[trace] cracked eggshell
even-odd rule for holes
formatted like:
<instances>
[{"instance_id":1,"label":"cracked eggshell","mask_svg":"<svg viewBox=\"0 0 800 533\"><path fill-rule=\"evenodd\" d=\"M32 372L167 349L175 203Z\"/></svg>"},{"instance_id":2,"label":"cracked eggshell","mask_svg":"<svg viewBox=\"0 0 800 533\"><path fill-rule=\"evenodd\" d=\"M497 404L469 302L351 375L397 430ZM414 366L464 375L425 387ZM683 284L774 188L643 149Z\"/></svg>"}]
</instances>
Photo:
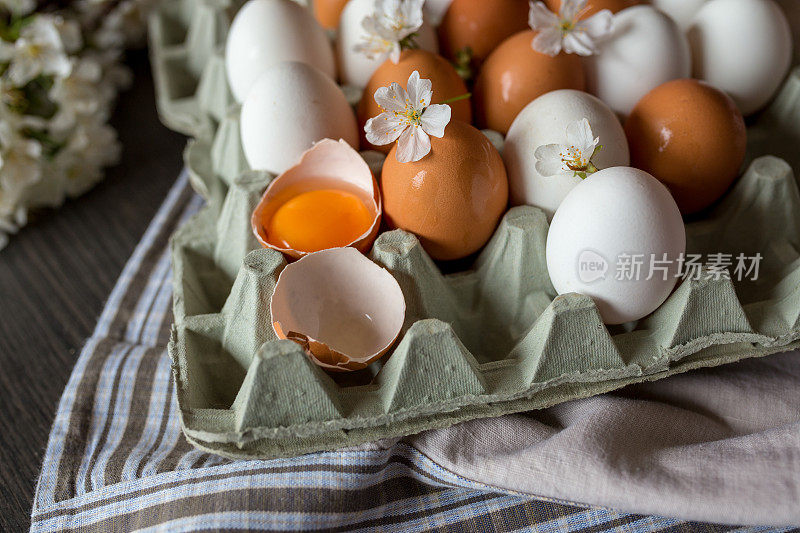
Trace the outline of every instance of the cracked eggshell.
<instances>
[{"instance_id":1,"label":"cracked eggshell","mask_svg":"<svg viewBox=\"0 0 800 533\"><path fill-rule=\"evenodd\" d=\"M613 167L592 174L570 192L553 218L547 237L546 258L549 276L558 294L577 293L592 297L605 324L620 324L640 319L657 309L671 293L678 279L679 257L685 250L686 241L684 224L678 207L666 187L646 172L629 167ZM641 273L633 279L618 279L618 273L625 268L624 257L640 256L642 260ZM660 261L666 255L665 271L654 270L654 275L648 280L651 256Z\"/></svg>"},{"instance_id":2,"label":"cracked eggshell","mask_svg":"<svg viewBox=\"0 0 800 533\"><path fill-rule=\"evenodd\" d=\"M273 328L279 338L292 340L302 345L316 364L330 371L360 370L386 354L398 338L405 319L405 300L399 285L391 274L352 248L333 248L308 255L284 268L277 281L270 305Z\"/></svg>"},{"instance_id":3,"label":"cracked eggshell","mask_svg":"<svg viewBox=\"0 0 800 533\"><path fill-rule=\"evenodd\" d=\"M508 173L511 205L531 205L541 208L550 219L570 190L582 181L579 177L566 174L544 177L536 169L535 151L539 146L556 143L566 144L566 129L569 124L586 118L589 122L593 133L603 147L593 160L598 167L627 166L630 161L628 143L622 126L612 110L596 97L584 92L564 89L550 92L541 96L526 106L513 122L506 138L503 150L503 158Z\"/></svg>"},{"instance_id":4,"label":"cracked eggshell","mask_svg":"<svg viewBox=\"0 0 800 533\"><path fill-rule=\"evenodd\" d=\"M690 77L692 63L689 45L685 35L670 17L650 6L641 5L624 9L615 15L613 34L599 45L599 54L584 59L588 91L601 99L618 114L626 116L643 96L656 87L673 79Z\"/></svg>"},{"instance_id":5,"label":"cracked eggshell","mask_svg":"<svg viewBox=\"0 0 800 533\"><path fill-rule=\"evenodd\" d=\"M384 63L385 59L370 59L362 53L355 51L354 47L361 42L366 34L362 26L362 22L364 18L373 14L375 0L350 0L345 7L341 15L337 36L336 51L340 74L340 81L344 84L362 88L366 86L375 71ZM438 53L438 45L435 32L431 25L426 21L418 31L416 41L420 48L434 53Z\"/></svg>"},{"instance_id":6,"label":"cracked eggshell","mask_svg":"<svg viewBox=\"0 0 800 533\"><path fill-rule=\"evenodd\" d=\"M237 13L230 28L225 49L225 61L228 80L233 94L238 102L242 103L259 77L272 66L285 61L295 61L311 64L332 79L336 78L335 60L332 48L324 31L314 18L308 9L291 0L249 0Z\"/></svg>"},{"instance_id":7,"label":"cracked eggshell","mask_svg":"<svg viewBox=\"0 0 800 533\"><path fill-rule=\"evenodd\" d=\"M711 0L702 7L694 18L688 31L693 57L693 77L703 80L728 93L734 100L744 115L751 114L765 106L780 86L790 66L792 57L792 41L791 30L783 12L772 0Z\"/></svg>"},{"instance_id":8,"label":"cracked eggshell","mask_svg":"<svg viewBox=\"0 0 800 533\"><path fill-rule=\"evenodd\" d=\"M359 140L355 115L344 94L332 79L311 65L297 62L285 62L273 66L264 73L252 88L241 109L240 127L243 150L248 163L253 170L265 170L280 175L297 162L303 153L324 138L342 139L352 146L357 147Z\"/></svg>"},{"instance_id":9,"label":"cracked eggshell","mask_svg":"<svg viewBox=\"0 0 800 533\"><path fill-rule=\"evenodd\" d=\"M251 224L255 236L262 246L279 251L294 260L310 254L306 252L281 247L270 242L265 227L278 209L288 200L300 194L311 191L325 189L334 189L343 190L355 194L374 215L373 223L361 236L347 245L365 253L369 250L379 231L382 212L382 204L379 188L372 172L362 156L343 140L324 139L305 152L297 163L273 180L269 185L252 215Z\"/></svg>"}]
</instances>

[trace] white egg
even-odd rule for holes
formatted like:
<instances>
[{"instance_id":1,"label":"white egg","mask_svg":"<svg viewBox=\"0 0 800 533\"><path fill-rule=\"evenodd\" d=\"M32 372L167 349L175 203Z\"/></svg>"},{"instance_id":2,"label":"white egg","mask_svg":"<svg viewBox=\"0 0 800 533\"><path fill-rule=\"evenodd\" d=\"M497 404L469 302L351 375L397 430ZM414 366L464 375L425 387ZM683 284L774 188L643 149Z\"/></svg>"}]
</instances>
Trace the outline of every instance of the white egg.
<instances>
[{"instance_id":1,"label":"white egg","mask_svg":"<svg viewBox=\"0 0 800 533\"><path fill-rule=\"evenodd\" d=\"M691 58L689 46L685 35L670 17L650 6L634 6L616 13L614 34L599 46L599 54L585 58L585 65L588 91L597 96L619 114L626 116L644 95L654 88L670 80L689 77L691 70Z\"/></svg>"},{"instance_id":2,"label":"white egg","mask_svg":"<svg viewBox=\"0 0 800 533\"><path fill-rule=\"evenodd\" d=\"M697 13L688 31L693 57L693 77L704 80L728 93L735 101L744 115L751 114L764 106L778 89L790 66L792 53L791 31L783 11L771 0L710 0Z\"/></svg>"},{"instance_id":3,"label":"white egg","mask_svg":"<svg viewBox=\"0 0 800 533\"><path fill-rule=\"evenodd\" d=\"M546 242L546 262L551 281L559 294L579 293L593 298L605 324L619 324L640 319L657 309L670 294L678 278L680 257L685 251L685 229L678 207L666 187L646 172L629 167L614 167L594 173L572 190L565 199L552 221Z\"/></svg>"},{"instance_id":4,"label":"white egg","mask_svg":"<svg viewBox=\"0 0 800 533\"><path fill-rule=\"evenodd\" d=\"M556 176L542 176L536 169L536 160L534 153L537 147L549 144L566 144L566 129L568 125L586 118L595 137L599 137L599 142L603 147L592 160L599 169L614 166L625 166L629 164L629 148L623 128L612 110L596 97L584 92L572 90L556 90L541 96L530 103L520 112L510 127L502 152L509 180L511 202L515 205L532 205L543 209L550 218L570 190L583 180L568 173Z\"/></svg>"},{"instance_id":5,"label":"white egg","mask_svg":"<svg viewBox=\"0 0 800 533\"><path fill-rule=\"evenodd\" d=\"M334 80L336 76L335 59L331 45L324 31L308 9L291 0L250 0L239 10L232 23L227 39L225 58L228 81L234 96L238 102L243 102L249 90L262 73L273 65L285 61L296 61L312 64Z\"/></svg>"},{"instance_id":6,"label":"white egg","mask_svg":"<svg viewBox=\"0 0 800 533\"><path fill-rule=\"evenodd\" d=\"M652 5L671 17L683 31L686 31L689 27L693 18L707 0L652 0Z\"/></svg>"},{"instance_id":7,"label":"white egg","mask_svg":"<svg viewBox=\"0 0 800 533\"><path fill-rule=\"evenodd\" d=\"M252 169L269 171L278 175L299 161L300 156L316 142L326 138L337 140L341 138L356 149L359 141L356 118L343 93L332 79L311 65L297 62L284 62L271 67L256 81L244 102L241 111L240 127L243 150L248 163Z\"/></svg>"},{"instance_id":8,"label":"white egg","mask_svg":"<svg viewBox=\"0 0 800 533\"><path fill-rule=\"evenodd\" d=\"M340 73L340 78L343 84L364 88L375 71L385 60L380 58L370 59L365 55L354 50L355 46L362 41L366 34L362 26L362 22L364 18L373 14L374 10L375 0L349 0L342 13L339 25L337 39L337 55ZM431 52L438 53L438 41L433 27L426 22L422 25L415 40L420 48Z\"/></svg>"}]
</instances>

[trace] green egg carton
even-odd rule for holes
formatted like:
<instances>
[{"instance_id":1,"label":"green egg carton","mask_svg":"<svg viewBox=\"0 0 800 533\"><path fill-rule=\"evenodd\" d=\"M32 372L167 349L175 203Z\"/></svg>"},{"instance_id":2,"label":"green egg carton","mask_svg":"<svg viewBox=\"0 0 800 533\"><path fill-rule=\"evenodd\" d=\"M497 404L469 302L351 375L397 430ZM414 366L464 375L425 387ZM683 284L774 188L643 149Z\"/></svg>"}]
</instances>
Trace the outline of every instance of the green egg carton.
<instances>
[{"instance_id":1,"label":"green egg carton","mask_svg":"<svg viewBox=\"0 0 800 533\"><path fill-rule=\"evenodd\" d=\"M184 154L193 187L208 200L207 206L177 231L172 240L175 320L170 345L183 430L188 440L201 449L236 458L270 458L331 449L448 426L471 419L537 409L698 368L714 366L800 347L800 190L790 166L781 158L754 154L777 153L795 162L800 144L795 124L800 116L800 74L793 74L774 104L750 127L749 167L725 198L702 219L687 224L688 253L762 254L759 280L736 281L710 276L682 282L658 310L636 324L606 328L591 298L575 294L557 296L548 278L544 253L548 225L544 213L535 207L516 207L507 212L490 242L467 272L443 274L412 234L399 230L385 232L377 238L369 258L395 275L407 303L406 320L399 340L389 356L363 371L333 375L316 366L297 343L275 338L268 306L277 277L286 263L281 253L261 248L250 230L250 215L273 175L248 170L239 139L239 112L226 87L219 34L213 46L187 45L196 25L225 31L232 6L206 0L179 0L160 6L151 20L151 35L160 111L165 122L193 136ZM364 153L373 168L381 168L376 153Z\"/></svg>"}]
</instances>

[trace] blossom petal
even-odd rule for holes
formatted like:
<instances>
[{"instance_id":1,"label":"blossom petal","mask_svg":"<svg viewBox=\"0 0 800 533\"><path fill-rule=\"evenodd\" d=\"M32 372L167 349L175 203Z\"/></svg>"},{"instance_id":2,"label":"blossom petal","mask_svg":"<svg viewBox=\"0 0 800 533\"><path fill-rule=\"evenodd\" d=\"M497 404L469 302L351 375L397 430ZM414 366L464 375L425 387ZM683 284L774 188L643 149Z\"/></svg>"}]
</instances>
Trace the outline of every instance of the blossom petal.
<instances>
[{"instance_id":1,"label":"blossom petal","mask_svg":"<svg viewBox=\"0 0 800 533\"><path fill-rule=\"evenodd\" d=\"M431 149L430 138L421 127L415 126L411 126L406 129L399 138L397 147L396 156L397 160L402 163L413 162L418 161L427 155Z\"/></svg>"},{"instance_id":2,"label":"blossom petal","mask_svg":"<svg viewBox=\"0 0 800 533\"><path fill-rule=\"evenodd\" d=\"M377 35L378 31L378 21L374 15L369 15L371 16L366 16L362 19L361 24L363 30L365 34L372 35Z\"/></svg>"},{"instance_id":3,"label":"blossom petal","mask_svg":"<svg viewBox=\"0 0 800 533\"><path fill-rule=\"evenodd\" d=\"M361 29L363 29L365 34L372 35L378 35L380 30L380 23L377 18L373 15L369 15L361 19Z\"/></svg>"},{"instance_id":4,"label":"blossom petal","mask_svg":"<svg viewBox=\"0 0 800 533\"><path fill-rule=\"evenodd\" d=\"M559 11L559 15L561 19L575 22L586 7L588 0L562 0L561 7Z\"/></svg>"},{"instance_id":5,"label":"blossom petal","mask_svg":"<svg viewBox=\"0 0 800 533\"><path fill-rule=\"evenodd\" d=\"M562 157L565 147L559 144L549 144L540 146L534 151L534 156L537 160L535 166L538 173L545 177L559 174L563 172L563 162Z\"/></svg>"},{"instance_id":6,"label":"blossom petal","mask_svg":"<svg viewBox=\"0 0 800 533\"><path fill-rule=\"evenodd\" d=\"M439 138L443 137L445 129L451 119L451 109L449 105L443 104L435 104L427 107L421 118L421 124L424 131L430 135Z\"/></svg>"},{"instance_id":7,"label":"blossom petal","mask_svg":"<svg viewBox=\"0 0 800 533\"><path fill-rule=\"evenodd\" d=\"M541 1L536 1L530 0L529 5L529 16L528 25L534 30L542 30L546 28L559 26L559 20L557 15L549 10L545 4Z\"/></svg>"},{"instance_id":8,"label":"blossom petal","mask_svg":"<svg viewBox=\"0 0 800 533\"><path fill-rule=\"evenodd\" d=\"M401 4L401 14L404 24L408 31L409 35L419 29L423 22L423 8L424 0L407 0Z\"/></svg>"},{"instance_id":9,"label":"blossom petal","mask_svg":"<svg viewBox=\"0 0 800 533\"><path fill-rule=\"evenodd\" d=\"M600 138L594 138L588 119L585 118L580 121L573 122L567 126L566 133L567 144L578 148L588 159L591 155Z\"/></svg>"},{"instance_id":10,"label":"blossom petal","mask_svg":"<svg viewBox=\"0 0 800 533\"><path fill-rule=\"evenodd\" d=\"M30 81L38 76L41 72L41 63L25 60L12 62L8 70L8 77L16 86L21 87L26 85Z\"/></svg>"},{"instance_id":11,"label":"blossom petal","mask_svg":"<svg viewBox=\"0 0 800 533\"><path fill-rule=\"evenodd\" d=\"M376 90L374 97L377 104L385 111L392 112L405 113L407 96L406 91L398 83L394 82L388 87L381 87Z\"/></svg>"},{"instance_id":12,"label":"blossom petal","mask_svg":"<svg viewBox=\"0 0 800 533\"><path fill-rule=\"evenodd\" d=\"M6 62L11 61L14 56L15 52L15 46L11 43L5 42L7 41L0 40L0 61Z\"/></svg>"},{"instance_id":13,"label":"blossom petal","mask_svg":"<svg viewBox=\"0 0 800 533\"><path fill-rule=\"evenodd\" d=\"M600 41L607 37L613 32L614 26L614 16L610 10L606 9L600 11L588 18L579 22L576 26L575 31L587 33L590 37L596 41Z\"/></svg>"},{"instance_id":14,"label":"blossom petal","mask_svg":"<svg viewBox=\"0 0 800 533\"><path fill-rule=\"evenodd\" d=\"M368 120L364 127L367 140L372 144L377 146L389 144L397 140L408 126L403 119L403 117L399 117L393 113L385 112Z\"/></svg>"},{"instance_id":15,"label":"blossom petal","mask_svg":"<svg viewBox=\"0 0 800 533\"><path fill-rule=\"evenodd\" d=\"M383 27L374 15L363 18L361 24L363 31L361 41L354 45L353 50L364 55L368 58L373 60L386 58L389 55L397 48L399 51L399 44L394 37L394 33Z\"/></svg>"},{"instance_id":16,"label":"blossom petal","mask_svg":"<svg viewBox=\"0 0 800 533\"><path fill-rule=\"evenodd\" d=\"M394 41L389 55L390 60L395 64L398 64L400 60L402 49L399 42Z\"/></svg>"},{"instance_id":17,"label":"blossom petal","mask_svg":"<svg viewBox=\"0 0 800 533\"><path fill-rule=\"evenodd\" d=\"M51 54L47 59L45 68L42 70L46 73L55 75L59 77L67 77L70 73L72 69L72 64L64 54Z\"/></svg>"},{"instance_id":18,"label":"blossom petal","mask_svg":"<svg viewBox=\"0 0 800 533\"><path fill-rule=\"evenodd\" d=\"M421 79L419 72L415 70L408 79L407 88L407 92L411 107L417 110L422 110L428 106L432 97L432 82L428 79Z\"/></svg>"},{"instance_id":19,"label":"blossom petal","mask_svg":"<svg viewBox=\"0 0 800 533\"><path fill-rule=\"evenodd\" d=\"M401 0L375 0L374 4L374 8L376 13L386 17L393 17L394 14L400 10L401 6Z\"/></svg>"},{"instance_id":20,"label":"blossom petal","mask_svg":"<svg viewBox=\"0 0 800 533\"><path fill-rule=\"evenodd\" d=\"M594 41L587 33L575 31L572 31L563 36L563 48L566 53L571 54L573 53L582 56L589 56L597 54L598 50Z\"/></svg>"},{"instance_id":21,"label":"blossom petal","mask_svg":"<svg viewBox=\"0 0 800 533\"><path fill-rule=\"evenodd\" d=\"M562 48L562 32L557 28L554 27L541 30L532 41L532 48L538 52L549 56L554 57L560 53Z\"/></svg>"}]
</instances>

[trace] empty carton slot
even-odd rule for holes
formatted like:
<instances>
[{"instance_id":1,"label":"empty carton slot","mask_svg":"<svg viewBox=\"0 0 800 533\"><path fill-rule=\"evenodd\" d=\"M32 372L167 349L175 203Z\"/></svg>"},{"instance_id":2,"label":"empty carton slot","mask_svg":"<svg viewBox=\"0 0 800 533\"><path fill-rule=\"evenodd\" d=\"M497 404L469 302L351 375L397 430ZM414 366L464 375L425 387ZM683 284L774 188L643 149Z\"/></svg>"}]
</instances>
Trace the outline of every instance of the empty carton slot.
<instances>
[{"instance_id":1,"label":"empty carton slot","mask_svg":"<svg viewBox=\"0 0 800 533\"><path fill-rule=\"evenodd\" d=\"M164 4L173 7L173 9L162 9L157 13L159 30L159 35L162 46L168 47L183 44L186 39L188 28L188 21L182 19L180 9L174 9L181 2L170 2Z\"/></svg>"},{"instance_id":2,"label":"empty carton slot","mask_svg":"<svg viewBox=\"0 0 800 533\"><path fill-rule=\"evenodd\" d=\"M171 100L176 100L192 98L196 91L199 81L198 77L191 72L186 66L182 58L176 57L162 59L162 68L170 74L165 78L167 95L165 96Z\"/></svg>"},{"instance_id":3,"label":"empty carton slot","mask_svg":"<svg viewBox=\"0 0 800 533\"><path fill-rule=\"evenodd\" d=\"M181 377L179 385L183 392L184 408L229 409L233 403L244 381L246 370L223 349L218 340L204 334L186 329L182 333L183 343L179 353L181 368Z\"/></svg>"},{"instance_id":4,"label":"empty carton slot","mask_svg":"<svg viewBox=\"0 0 800 533\"><path fill-rule=\"evenodd\" d=\"M419 320L434 318L450 324L459 339L479 363L485 363L504 359L518 342L522 339L541 313L548 307L555 294L546 271L544 252L547 224L544 214L537 208L525 206L511 209L502 220L494 236L476 260L473 270L444 276L413 235L399 230L385 233L378 238L372 252L373 258L392 272L402 289L406 299L407 310L406 329Z\"/></svg>"}]
</instances>

